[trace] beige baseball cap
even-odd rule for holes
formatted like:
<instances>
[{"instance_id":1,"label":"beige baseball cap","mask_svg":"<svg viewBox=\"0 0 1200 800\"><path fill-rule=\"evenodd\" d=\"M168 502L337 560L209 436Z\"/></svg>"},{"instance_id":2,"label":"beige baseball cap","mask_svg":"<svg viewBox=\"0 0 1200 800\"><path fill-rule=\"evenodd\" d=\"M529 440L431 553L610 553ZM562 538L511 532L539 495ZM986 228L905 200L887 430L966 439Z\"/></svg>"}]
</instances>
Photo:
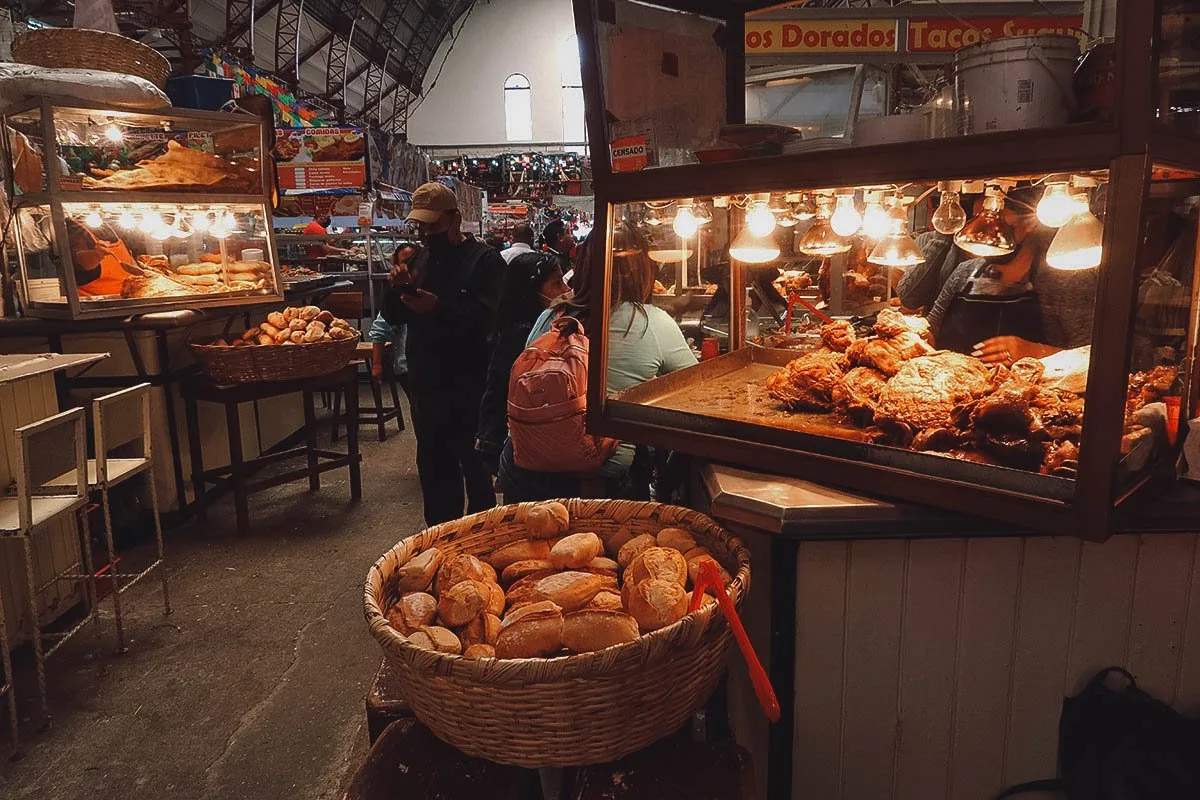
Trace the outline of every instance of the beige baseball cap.
<instances>
[{"instance_id":1,"label":"beige baseball cap","mask_svg":"<svg viewBox=\"0 0 1200 800\"><path fill-rule=\"evenodd\" d=\"M438 182L430 182L422 185L413 193L412 207L406 219L426 223L433 223L445 212L458 210L457 198L452 190Z\"/></svg>"}]
</instances>

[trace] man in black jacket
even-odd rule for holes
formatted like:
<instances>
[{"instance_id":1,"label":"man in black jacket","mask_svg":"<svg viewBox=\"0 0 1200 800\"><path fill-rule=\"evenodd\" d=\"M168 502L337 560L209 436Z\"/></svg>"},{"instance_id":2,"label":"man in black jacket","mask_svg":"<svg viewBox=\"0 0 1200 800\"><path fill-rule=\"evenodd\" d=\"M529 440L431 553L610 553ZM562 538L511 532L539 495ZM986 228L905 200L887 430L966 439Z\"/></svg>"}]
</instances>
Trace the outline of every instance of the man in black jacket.
<instances>
[{"instance_id":1,"label":"man in black jacket","mask_svg":"<svg viewBox=\"0 0 1200 800\"><path fill-rule=\"evenodd\" d=\"M461 229L462 218L453 191L438 183L426 183L416 190L408 219L416 223L425 247L414 255L401 258L389 276L391 287L384 296L382 314L390 324L408 324L407 352L413 421L417 444L417 464L427 524L432 525L461 517L465 509L472 514L495 505L491 477L474 447L476 424L490 357L489 335L502 289L505 264L496 251Z\"/></svg>"}]
</instances>

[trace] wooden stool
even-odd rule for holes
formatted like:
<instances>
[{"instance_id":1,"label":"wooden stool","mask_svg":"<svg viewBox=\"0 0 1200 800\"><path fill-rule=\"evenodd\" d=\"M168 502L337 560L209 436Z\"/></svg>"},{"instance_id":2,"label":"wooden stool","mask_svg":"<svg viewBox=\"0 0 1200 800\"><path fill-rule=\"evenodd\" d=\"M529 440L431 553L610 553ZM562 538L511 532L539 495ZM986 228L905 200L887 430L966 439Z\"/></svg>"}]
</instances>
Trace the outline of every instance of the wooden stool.
<instances>
[{"instance_id":1,"label":"wooden stool","mask_svg":"<svg viewBox=\"0 0 1200 800\"><path fill-rule=\"evenodd\" d=\"M372 682L365 700L369 740L373 744L390 724L399 720L414 717L411 708L401 695L395 673L388 661L384 659Z\"/></svg>"},{"instance_id":2,"label":"wooden stool","mask_svg":"<svg viewBox=\"0 0 1200 800\"><path fill-rule=\"evenodd\" d=\"M220 488L228 485L233 489L238 532L241 537L249 533L248 497L252 493L307 477L310 491L320 490L320 473L335 469L349 468L351 499L361 499L361 458L356 427L350 426L347 431L347 452L318 449L314 394L326 390L333 390L345 395L347 414L357 415L358 405L357 364L352 363L337 372L313 378L221 386L201 376L182 382L182 392L185 404L197 518L206 520L207 500L207 485L211 483ZM305 422L303 428L305 445L249 459L243 459L238 404L296 392L303 394ZM204 470L197 407L198 401L223 404L225 412L231 462L229 466ZM305 455L307 466L251 483L248 479L261 467Z\"/></svg>"},{"instance_id":3,"label":"wooden stool","mask_svg":"<svg viewBox=\"0 0 1200 800\"><path fill-rule=\"evenodd\" d=\"M384 346L383 361L383 376L381 382L377 383L369 377L369 383L374 405L359 408L356 421L358 425L373 424L377 425L378 441L383 442L387 439L386 424L393 419L397 421L398 431L403 432L405 428L396 375L394 369L394 345L388 341ZM339 396L335 395L333 399L333 423L331 441L336 442L339 438L339 426L349 418L348 414L343 418ZM368 342L359 342L356 351L356 357L365 363L370 377L373 355L373 344ZM382 382L387 382L391 395L392 407L383 406Z\"/></svg>"}]
</instances>

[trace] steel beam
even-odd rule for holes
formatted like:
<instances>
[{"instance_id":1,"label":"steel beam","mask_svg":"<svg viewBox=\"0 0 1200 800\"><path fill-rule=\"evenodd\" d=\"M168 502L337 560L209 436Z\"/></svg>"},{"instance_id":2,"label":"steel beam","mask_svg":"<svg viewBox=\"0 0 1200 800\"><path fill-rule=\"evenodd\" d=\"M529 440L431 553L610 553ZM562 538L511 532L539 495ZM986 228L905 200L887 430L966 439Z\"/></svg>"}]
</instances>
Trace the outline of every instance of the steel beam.
<instances>
[{"instance_id":1,"label":"steel beam","mask_svg":"<svg viewBox=\"0 0 1200 800\"><path fill-rule=\"evenodd\" d=\"M299 62L299 43L301 24L304 13L304 0L281 0L276 16L275 55L275 74L288 83L293 82L298 74Z\"/></svg>"}]
</instances>

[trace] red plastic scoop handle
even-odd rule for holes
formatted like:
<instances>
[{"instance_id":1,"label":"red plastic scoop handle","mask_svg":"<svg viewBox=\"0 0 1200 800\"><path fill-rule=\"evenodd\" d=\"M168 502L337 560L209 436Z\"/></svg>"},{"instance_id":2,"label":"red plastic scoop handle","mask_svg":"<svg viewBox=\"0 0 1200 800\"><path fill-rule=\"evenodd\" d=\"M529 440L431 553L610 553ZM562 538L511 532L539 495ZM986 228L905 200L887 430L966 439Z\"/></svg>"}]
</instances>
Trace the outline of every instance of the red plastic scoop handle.
<instances>
[{"instance_id":1,"label":"red plastic scoop handle","mask_svg":"<svg viewBox=\"0 0 1200 800\"><path fill-rule=\"evenodd\" d=\"M689 613L699 610L706 591L712 590L720 608L728 621L748 667L751 682L756 695L768 719L773 723L779 721L781 712L778 700L768 677L749 640L732 601L725 590L716 563L706 558L700 565L692 594Z\"/></svg>"},{"instance_id":2,"label":"red plastic scoop handle","mask_svg":"<svg viewBox=\"0 0 1200 800\"><path fill-rule=\"evenodd\" d=\"M833 319L810 302L795 292L789 293L789 329L790 327L790 313L792 305L797 302L803 305L826 324L832 323ZM790 332L790 330L785 330L785 332Z\"/></svg>"}]
</instances>

